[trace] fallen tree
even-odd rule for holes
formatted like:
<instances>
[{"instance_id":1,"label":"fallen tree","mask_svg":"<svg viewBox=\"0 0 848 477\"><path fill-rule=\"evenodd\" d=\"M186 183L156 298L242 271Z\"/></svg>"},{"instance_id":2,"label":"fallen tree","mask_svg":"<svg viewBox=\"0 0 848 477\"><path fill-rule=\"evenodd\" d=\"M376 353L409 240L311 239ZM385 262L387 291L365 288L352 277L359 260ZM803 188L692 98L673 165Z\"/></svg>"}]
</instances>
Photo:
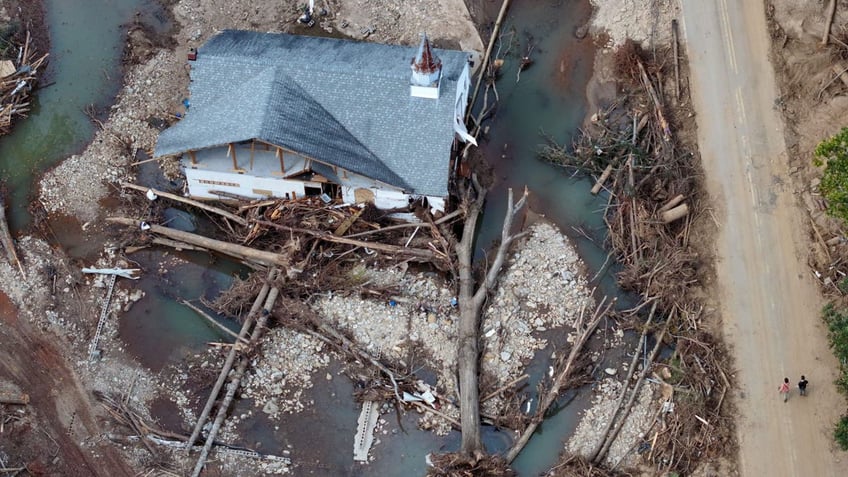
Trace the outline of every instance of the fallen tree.
<instances>
[{"instance_id":1,"label":"fallen tree","mask_svg":"<svg viewBox=\"0 0 848 477\"><path fill-rule=\"evenodd\" d=\"M508 251L513 242L525 233L512 234L513 220L525 204L528 193L526 187L522 198L514 204L512 188L508 190L507 209L502 229L501 240L494 259L484 277L478 282L474 279L472 271L473 246L477 222L485 200L486 192L473 175L472 186L468 191L465 202L466 214L462 237L457 249L459 276L459 304L460 314L457 341L457 365L459 377L462 432L461 454L471 461L479 460L485 453L480 436L480 404L478 384L479 336L480 318L485 300L494 288Z\"/></svg>"}]
</instances>

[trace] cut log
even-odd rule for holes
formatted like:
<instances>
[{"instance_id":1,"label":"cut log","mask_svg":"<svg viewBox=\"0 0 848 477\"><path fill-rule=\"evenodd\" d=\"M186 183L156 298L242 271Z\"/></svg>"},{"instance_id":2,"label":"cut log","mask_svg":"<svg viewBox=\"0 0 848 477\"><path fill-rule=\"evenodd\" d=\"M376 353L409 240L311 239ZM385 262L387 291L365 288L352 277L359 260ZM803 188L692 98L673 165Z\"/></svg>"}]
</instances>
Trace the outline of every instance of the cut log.
<instances>
[{"instance_id":1,"label":"cut log","mask_svg":"<svg viewBox=\"0 0 848 477\"><path fill-rule=\"evenodd\" d=\"M681 203L685 199L684 195L681 194L676 196L670 200L657 211L657 213L661 214L675 207Z\"/></svg>"},{"instance_id":2,"label":"cut log","mask_svg":"<svg viewBox=\"0 0 848 477\"><path fill-rule=\"evenodd\" d=\"M612 172L613 168L612 163L605 168L605 169L600 176L591 190L591 194L595 195L599 193L604 183L608 178Z\"/></svg>"},{"instance_id":3,"label":"cut log","mask_svg":"<svg viewBox=\"0 0 848 477\"><path fill-rule=\"evenodd\" d=\"M149 232L165 236L169 238L211 250L243 260L269 266L289 266L288 257L280 254L258 250L252 248L213 239L199 235L149 223ZM143 222L133 219L118 217L108 217L107 222L130 226L140 227Z\"/></svg>"},{"instance_id":4,"label":"cut log","mask_svg":"<svg viewBox=\"0 0 848 477\"><path fill-rule=\"evenodd\" d=\"M688 205L684 203L662 213L661 216L662 221L667 224L673 222L682 218L688 215L689 211Z\"/></svg>"}]
</instances>

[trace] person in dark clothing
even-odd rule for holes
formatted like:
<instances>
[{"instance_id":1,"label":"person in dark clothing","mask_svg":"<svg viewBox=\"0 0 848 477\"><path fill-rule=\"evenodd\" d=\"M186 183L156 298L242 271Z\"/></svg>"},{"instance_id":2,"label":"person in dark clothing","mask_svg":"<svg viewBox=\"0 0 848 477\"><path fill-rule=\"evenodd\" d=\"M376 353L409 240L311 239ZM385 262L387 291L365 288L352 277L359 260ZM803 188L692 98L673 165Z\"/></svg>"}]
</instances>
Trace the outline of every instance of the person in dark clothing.
<instances>
[{"instance_id":1,"label":"person in dark clothing","mask_svg":"<svg viewBox=\"0 0 848 477\"><path fill-rule=\"evenodd\" d=\"M806 391L808 383L808 382L803 374L798 384L799 392L800 396L806 396Z\"/></svg>"}]
</instances>

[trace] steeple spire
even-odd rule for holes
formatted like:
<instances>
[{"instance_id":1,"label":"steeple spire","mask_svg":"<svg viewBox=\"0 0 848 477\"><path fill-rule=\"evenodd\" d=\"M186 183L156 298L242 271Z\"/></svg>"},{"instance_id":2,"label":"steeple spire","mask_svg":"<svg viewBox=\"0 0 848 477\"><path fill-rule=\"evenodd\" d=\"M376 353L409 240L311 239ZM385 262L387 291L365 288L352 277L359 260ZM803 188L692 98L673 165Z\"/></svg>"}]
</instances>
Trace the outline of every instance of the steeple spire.
<instances>
[{"instance_id":1,"label":"steeple spire","mask_svg":"<svg viewBox=\"0 0 848 477\"><path fill-rule=\"evenodd\" d=\"M412 74L410 79L411 95L417 97L438 98L439 94L439 82L441 74L441 60L433 53L426 33L422 33L420 45L416 54L411 63Z\"/></svg>"}]
</instances>

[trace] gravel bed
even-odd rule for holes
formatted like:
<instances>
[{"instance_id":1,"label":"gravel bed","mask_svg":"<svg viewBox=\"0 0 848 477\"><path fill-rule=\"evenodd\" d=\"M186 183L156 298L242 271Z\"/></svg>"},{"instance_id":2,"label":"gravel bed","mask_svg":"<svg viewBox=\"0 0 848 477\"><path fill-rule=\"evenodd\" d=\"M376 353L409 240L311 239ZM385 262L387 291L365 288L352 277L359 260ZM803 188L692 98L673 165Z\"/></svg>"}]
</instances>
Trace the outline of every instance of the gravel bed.
<instances>
[{"instance_id":1,"label":"gravel bed","mask_svg":"<svg viewBox=\"0 0 848 477\"><path fill-rule=\"evenodd\" d=\"M605 33L609 39L604 48L610 48L623 44L628 38L645 46L663 44L667 45L671 43L671 20L679 17L680 12L678 3L653 0L590 0L594 10L591 21L591 30L594 35ZM659 28L653 27L660 24Z\"/></svg>"},{"instance_id":2,"label":"gravel bed","mask_svg":"<svg viewBox=\"0 0 848 477\"><path fill-rule=\"evenodd\" d=\"M601 443L601 431L606 428L616 408L620 395L622 383L614 378L605 378L596 385L591 407L585 411L575 432L568 441L565 448L568 452L589 457ZM651 420L657 408L653 401L654 385L645 380L625 424L611 445L604 461L606 466L611 467L617 464L627 466L632 464L637 455L635 446L643 439L651 424Z\"/></svg>"}]
</instances>

